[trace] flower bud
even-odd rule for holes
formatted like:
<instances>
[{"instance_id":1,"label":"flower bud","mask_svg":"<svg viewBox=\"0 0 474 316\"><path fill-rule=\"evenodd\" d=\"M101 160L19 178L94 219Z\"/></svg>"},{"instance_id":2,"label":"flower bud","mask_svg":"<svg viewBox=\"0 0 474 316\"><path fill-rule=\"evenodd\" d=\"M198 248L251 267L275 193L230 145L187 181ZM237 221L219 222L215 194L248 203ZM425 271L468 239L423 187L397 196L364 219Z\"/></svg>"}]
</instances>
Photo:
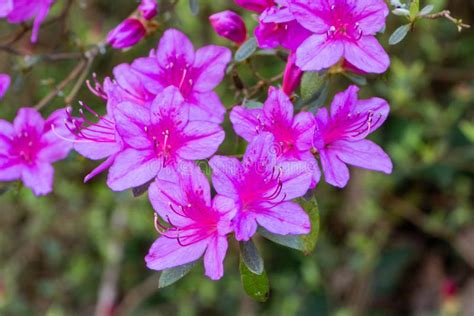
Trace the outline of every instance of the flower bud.
<instances>
[{"instance_id":1,"label":"flower bud","mask_svg":"<svg viewBox=\"0 0 474 316\"><path fill-rule=\"evenodd\" d=\"M236 4L245 9L259 13L261 13L268 8L274 6L275 4L273 0L235 0Z\"/></svg>"},{"instance_id":2,"label":"flower bud","mask_svg":"<svg viewBox=\"0 0 474 316\"><path fill-rule=\"evenodd\" d=\"M303 72L300 68L296 66L296 53L291 53L288 58L287 64L285 70L283 80L283 84L282 88L285 93L289 96L293 95L292 94L297 88L300 85L303 74Z\"/></svg>"},{"instance_id":3,"label":"flower bud","mask_svg":"<svg viewBox=\"0 0 474 316\"><path fill-rule=\"evenodd\" d=\"M127 48L132 46L139 42L147 33L146 28L140 20L136 18L127 18L109 33L107 37L107 41L113 48L120 49Z\"/></svg>"},{"instance_id":4,"label":"flower bud","mask_svg":"<svg viewBox=\"0 0 474 316\"><path fill-rule=\"evenodd\" d=\"M227 10L210 16L210 21L217 34L230 40L239 44L243 43L247 37L247 30L244 22L240 16L234 12Z\"/></svg>"},{"instance_id":5,"label":"flower bud","mask_svg":"<svg viewBox=\"0 0 474 316\"><path fill-rule=\"evenodd\" d=\"M10 76L6 74L0 74L0 99L3 98L3 97L7 91L9 86L10 86Z\"/></svg>"},{"instance_id":6,"label":"flower bud","mask_svg":"<svg viewBox=\"0 0 474 316\"><path fill-rule=\"evenodd\" d=\"M157 15L158 11L158 5L156 0L142 0L140 5L138 8L141 13L143 18L147 20L151 20L152 19Z\"/></svg>"}]
</instances>

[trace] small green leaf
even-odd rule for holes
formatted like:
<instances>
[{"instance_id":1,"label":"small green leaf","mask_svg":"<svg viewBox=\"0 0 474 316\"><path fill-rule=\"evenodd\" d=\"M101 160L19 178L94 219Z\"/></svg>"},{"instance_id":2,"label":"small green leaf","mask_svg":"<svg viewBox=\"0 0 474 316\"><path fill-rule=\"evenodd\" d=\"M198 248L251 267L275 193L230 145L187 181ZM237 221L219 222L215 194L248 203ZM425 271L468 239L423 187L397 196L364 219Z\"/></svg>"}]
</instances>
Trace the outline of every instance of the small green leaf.
<instances>
[{"instance_id":1,"label":"small green leaf","mask_svg":"<svg viewBox=\"0 0 474 316\"><path fill-rule=\"evenodd\" d=\"M310 196L304 197L299 199L299 203L309 216L311 224L311 229L310 233L301 237L303 242L303 252L307 255L313 252L316 246L318 240L320 228L320 223L319 210L317 202L314 194L310 194Z\"/></svg>"},{"instance_id":2,"label":"small green leaf","mask_svg":"<svg viewBox=\"0 0 474 316\"><path fill-rule=\"evenodd\" d=\"M326 101L329 91L329 83L326 76L316 72L306 72L303 76L301 87L301 100L294 106L298 109L306 106L313 112L320 108Z\"/></svg>"},{"instance_id":3,"label":"small green leaf","mask_svg":"<svg viewBox=\"0 0 474 316\"><path fill-rule=\"evenodd\" d=\"M191 10L191 13L195 16L197 16L198 15L200 10L199 1L197 0L189 0L189 6Z\"/></svg>"},{"instance_id":4,"label":"small green leaf","mask_svg":"<svg viewBox=\"0 0 474 316\"><path fill-rule=\"evenodd\" d=\"M389 44L391 45L395 45L399 43L405 38L409 31L411 27L410 23L405 25L403 25L396 29L389 39Z\"/></svg>"},{"instance_id":5,"label":"small green leaf","mask_svg":"<svg viewBox=\"0 0 474 316\"><path fill-rule=\"evenodd\" d=\"M413 19L416 17L419 11L419 0L412 0L410 4L409 10L410 12L410 18Z\"/></svg>"},{"instance_id":6,"label":"small green leaf","mask_svg":"<svg viewBox=\"0 0 474 316\"><path fill-rule=\"evenodd\" d=\"M251 56L256 52L258 47L256 38L254 37L249 38L244 44L241 45L235 54L235 58L234 56L235 61L240 62L241 62L247 59Z\"/></svg>"},{"instance_id":7,"label":"small green leaf","mask_svg":"<svg viewBox=\"0 0 474 316\"><path fill-rule=\"evenodd\" d=\"M303 251L304 249L304 244L301 235L280 235L274 234L268 231L264 228L259 226L258 231L262 236L271 241L280 245L291 248L296 250Z\"/></svg>"},{"instance_id":8,"label":"small green leaf","mask_svg":"<svg viewBox=\"0 0 474 316\"><path fill-rule=\"evenodd\" d=\"M356 84L360 86L363 86L367 84L367 79L364 77L360 75L354 74L355 73L344 72L343 75L350 80Z\"/></svg>"},{"instance_id":9,"label":"small green leaf","mask_svg":"<svg viewBox=\"0 0 474 316\"><path fill-rule=\"evenodd\" d=\"M427 5L419 12L418 16L425 16L429 14L433 11L434 7L434 5Z\"/></svg>"},{"instance_id":10,"label":"small green leaf","mask_svg":"<svg viewBox=\"0 0 474 316\"><path fill-rule=\"evenodd\" d=\"M268 299L270 290L268 277L265 271L260 275L252 273L248 268L241 258L239 266L240 270L241 278L244 290L250 297L259 302L264 302Z\"/></svg>"},{"instance_id":11,"label":"small green leaf","mask_svg":"<svg viewBox=\"0 0 474 316\"><path fill-rule=\"evenodd\" d=\"M163 270L160 276L159 283L159 288L163 288L175 283L176 282L182 278L190 272L197 262L197 261L190 263L173 268L169 269Z\"/></svg>"},{"instance_id":12,"label":"small green leaf","mask_svg":"<svg viewBox=\"0 0 474 316\"><path fill-rule=\"evenodd\" d=\"M244 107L251 109L259 109L263 108L263 103L259 102L255 100L245 100L243 104Z\"/></svg>"},{"instance_id":13,"label":"small green leaf","mask_svg":"<svg viewBox=\"0 0 474 316\"><path fill-rule=\"evenodd\" d=\"M258 251L258 250L252 240L247 241L239 242L241 256L242 260L250 271L255 274L260 275L264 272L264 265L263 260Z\"/></svg>"}]
</instances>

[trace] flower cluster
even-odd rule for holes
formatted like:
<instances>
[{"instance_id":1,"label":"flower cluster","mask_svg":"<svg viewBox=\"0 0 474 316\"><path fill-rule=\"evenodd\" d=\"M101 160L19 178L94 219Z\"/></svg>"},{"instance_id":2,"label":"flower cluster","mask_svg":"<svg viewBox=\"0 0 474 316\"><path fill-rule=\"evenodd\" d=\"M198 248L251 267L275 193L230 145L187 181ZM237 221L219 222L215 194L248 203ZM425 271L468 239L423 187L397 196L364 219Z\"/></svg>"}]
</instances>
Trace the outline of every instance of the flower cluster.
<instances>
[{"instance_id":1,"label":"flower cluster","mask_svg":"<svg viewBox=\"0 0 474 316\"><path fill-rule=\"evenodd\" d=\"M51 7L55 2L55 0L37 0L33 1L17 0L4 0L0 2L0 18L7 18L8 22L16 24L24 22L29 20L34 19L31 38L31 43L37 43L40 26L47 16Z\"/></svg>"}]
</instances>

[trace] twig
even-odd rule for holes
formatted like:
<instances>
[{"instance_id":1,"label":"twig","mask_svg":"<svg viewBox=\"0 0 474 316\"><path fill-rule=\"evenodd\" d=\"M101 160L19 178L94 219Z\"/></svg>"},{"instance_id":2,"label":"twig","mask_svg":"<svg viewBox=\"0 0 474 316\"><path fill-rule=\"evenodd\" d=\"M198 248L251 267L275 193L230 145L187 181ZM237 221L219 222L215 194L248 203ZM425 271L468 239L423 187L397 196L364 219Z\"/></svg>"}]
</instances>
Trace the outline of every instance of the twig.
<instances>
[{"instance_id":1,"label":"twig","mask_svg":"<svg viewBox=\"0 0 474 316\"><path fill-rule=\"evenodd\" d=\"M461 32L465 27L465 29L470 28L470 25L466 24L462 22L462 19L457 19L451 16L451 12L448 10L443 10L443 11L424 16L423 17L423 18L428 19L432 19L445 18L454 23L457 27L459 32Z\"/></svg>"},{"instance_id":2,"label":"twig","mask_svg":"<svg viewBox=\"0 0 474 316\"><path fill-rule=\"evenodd\" d=\"M158 273L154 273L142 282L128 292L121 302L115 310L115 315L119 316L123 316L130 315L136 308L140 306L142 302L158 291L159 275Z\"/></svg>"}]
</instances>

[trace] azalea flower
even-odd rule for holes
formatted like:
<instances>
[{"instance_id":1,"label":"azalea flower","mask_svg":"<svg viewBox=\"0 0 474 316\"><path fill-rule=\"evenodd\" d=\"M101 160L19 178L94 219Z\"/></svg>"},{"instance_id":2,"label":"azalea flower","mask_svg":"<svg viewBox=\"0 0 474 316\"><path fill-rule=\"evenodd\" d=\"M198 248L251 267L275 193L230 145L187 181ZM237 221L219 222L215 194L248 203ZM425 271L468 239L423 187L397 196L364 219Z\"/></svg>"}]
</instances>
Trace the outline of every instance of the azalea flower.
<instances>
[{"instance_id":1,"label":"azalea flower","mask_svg":"<svg viewBox=\"0 0 474 316\"><path fill-rule=\"evenodd\" d=\"M55 2L55 0L37 0L33 1L29 0L4 0L0 5L0 17L7 17L8 22L16 24L24 22L31 19L34 19L31 40L32 43L36 43L38 38L39 31L41 24L45 19L48 14L51 7Z\"/></svg>"},{"instance_id":2,"label":"azalea flower","mask_svg":"<svg viewBox=\"0 0 474 316\"><path fill-rule=\"evenodd\" d=\"M389 113L389 105L385 100L378 98L373 98L366 100L358 100L357 94L359 90L356 86L351 86L344 92L337 94L332 102L330 114L325 108L320 109L316 116L316 130L314 136L314 146L319 155L326 182L337 187L345 187L350 177L347 164L362 168L383 172L389 175L392 171L392 163L390 157L377 145L369 140L365 139L368 135L380 127L386 119Z\"/></svg>"},{"instance_id":3,"label":"azalea flower","mask_svg":"<svg viewBox=\"0 0 474 316\"><path fill-rule=\"evenodd\" d=\"M230 115L230 119L237 134L249 142L253 141L257 136L263 133L270 133L274 136L275 143L273 147L277 157L284 160L293 160L305 163L307 170L313 174L312 187L319 183L320 175L316 160L311 152L315 126L314 116L310 113L306 112L301 112L295 116L293 106L288 96L281 90L271 87L268 94L268 98L264 104L263 109L249 109L243 106L238 106L234 107Z\"/></svg>"},{"instance_id":4,"label":"azalea flower","mask_svg":"<svg viewBox=\"0 0 474 316\"><path fill-rule=\"evenodd\" d=\"M257 39L259 47L265 49L272 49L281 46L291 51L295 51L311 34L310 32L299 24L290 10L289 5L287 0L277 0L263 12L262 12L259 18L259 25L255 30L255 35Z\"/></svg>"},{"instance_id":5,"label":"azalea flower","mask_svg":"<svg viewBox=\"0 0 474 316\"><path fill-rule=\"evenodd\" d=\"M64 159L69 153L72 147L71 143L63 141L58 135L64 137L68 135L68 132L64 126L63 122L66 117L66 110L58 110L51 114L49 118L45 121L35 109L31 108L21 108L12 124L0 119L0 181L7 181L20 180L38 196L47 194L51 192L53 187L53 180L54 170L51 163Z\"/></svg>"},{"instance_id":6,"label":"azalea flower","mask_svg":"<svg viewBox=\"0 0 474 316\"><path fill-rule=\"evenodd\" d=\"M143 18L147 20L151 20L152 19L157 15L158 11L158 5L157 0L142 0L140 5L138 8Z\"/></svg>"},{"instance_id":7,"label":"azalea flower","mask_svg":"<svg viewBox=\"0 0 474 316\"><path fill-rule=\"evenodd\" d=\"M218 35L226 38L238 44L242 44L246 40L247 36L247 30L244 22L240 16L234 12L228 10L214 14L209 17L211 24Z\"/></svg>"},{"instance_id":8,"label":"azalea flower","mask_svg":"<svg viewBox=\"0 0 474 316\"><path fill-rule=\"evenodd\" d=\"M356 1L348 0L290 0L291 11L298 22L313 34L304 41L297 50L297 59L296 64L305 71L318 71L333 66L343 58L355 67L367 73L382 73L386 71L390 63L389 57L377 40L374 35L383 29L389 10L384 0L360 0Z\"/></svg>"},{"instance_id":9,"label":"azalea flower","mask_svg":"<svg viewBox=\"0 0 474 316\"><path fill-rule=\"evenodd\" d=\"M10 85L11 81L10 76L6 74L0 74L0 99L2 99L6 93Z\"/></svg>"},{"instance_id":10,"label":"azalea flower","mask_svg":"<svg viewBox=\"0 0 474 316\"><path fill-rule=\"evenodd\" d=\"M212 180L217 193L232 199L237 207L237 212L233 221L236 239L242 241L249 240L255 233L259 224L270 232L281 235L296 234L307 234L310 230L310 224L309 217L299 205L290 200L303 196L307 191L311 183L311 175L304 164L297 162L278 162L274 147L274 137L268 133L263 133L250 142L241 164L238 159L221 156L214 156L210 161L210 165L213 171Z\"/></svg>"},{"instance_id":11,"label":"azalea flower","mask_svg":"<svg viewBox=\"0 0 474 316\"><path fill-rule=\"evenodd\" d=\"M233 231L231 222L236 210L233 200L218 195L211 201L210 187L206 177L196 165L192 164L186 173L179 175L176 182L158 179L150 186L149 191L150 200L156 212L168 225L163 225L156 219L156 228L160 231L161 235L154 243L145 259L148 268L155 270L163 270L196 261L204 255L205 275L214 280L220 279L224 273L223 261L228 247L227 235Z\"/></svg>"},{"instance_id":12,"label":"azalea flower","mask_svg":"<svg viewBox=\"0 0 474 316\"><path fill-rule=\"evenodd\" d=\"M190 108L190 119L195 120L205 120L220 123L224 120L225 109L218 96L213 90L224 78L226 68L231 59L231 51L224 47L212 45L200 48L195 52L192 44L188 38L178 30L170 29L163 34L156 52L152 51L149 57L136 59L132 64L132 68L140 74L144 86L150 94L157 95L167 87L172 86L177 87Z\"/></svg>"},{"instance_id":13,"label":"azalea flower","mask_svg":"<svg viewBox=\"0 0 474 316\"><path fill-rule=\"evenodd\" d=\"M161 94L157 95L150 108L141 107L131 102L124 102L117 105L113 110L113 114L117 131L126 146L123 150L118 153L109 172L108 184L115 192L142 185L155 178L160 171L168 167L172 169L179 169L182 163L208 158L213 155L224 139L225 133L218 124L207 121L189 121L190 110L177 88L172 86L165 89Z\"/></svg>"},{"instance_id":14,"label":"azalea flower","mask_svg":"<svg viewBox=\"0 0 474 316\"><path fill-rule=\"evenodd\" d=\"M287 62L284 73L282 87L283 91L289 96L291 96L295 90L299 87L303 76L303 72L296 64L296 55L293 51L289 56Z\"/></svg>"},{"instance_id":15,"label":"azalea flower","mask_svg":"<svg viewBox=\"0 0 474 316\"><path fill-rule=\"evenodd\" d=\"M143 39L147 33L145 25L137 18L127 18L107 34L107 43L111 45L114 49L122 49L132 47Z\"/></svg>"}]
</instances>

